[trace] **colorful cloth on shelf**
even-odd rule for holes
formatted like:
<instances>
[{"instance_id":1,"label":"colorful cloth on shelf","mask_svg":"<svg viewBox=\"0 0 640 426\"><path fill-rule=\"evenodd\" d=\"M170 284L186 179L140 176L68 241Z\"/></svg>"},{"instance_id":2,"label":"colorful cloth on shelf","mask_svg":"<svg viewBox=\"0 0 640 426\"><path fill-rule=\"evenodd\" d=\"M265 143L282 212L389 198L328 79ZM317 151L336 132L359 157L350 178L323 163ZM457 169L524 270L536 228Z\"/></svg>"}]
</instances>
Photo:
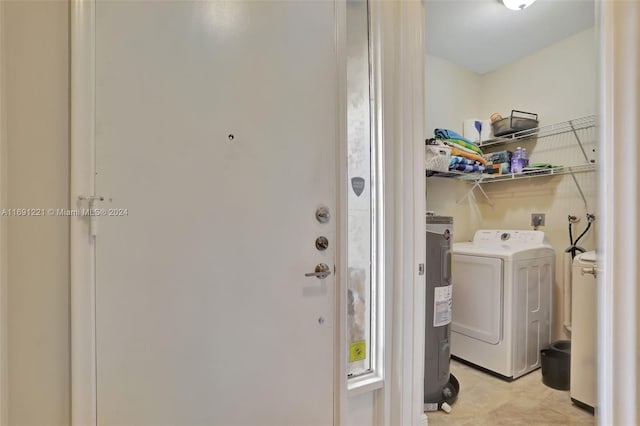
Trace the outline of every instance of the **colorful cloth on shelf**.
<instances>
[{"instance_id":1,"label":"colorful cloth on shelf","mask_svg":"<svg viewBox=\"0 0 640 426\"><path fill-rule=\"evenodd\" d=\"M537 168L554 169L561 168L564 166L553 165L549 163L532 163L534 164L529 164L528 168Z\"/></svg>"},{"instance_id":2,"label":"colorful cloth on shelf","mask_svg":"<svg viewBox=\"0 0 640 426\"><path fill-rule=\"evenodd\" d=\"M459 147L461 149L467 150L471 152L476 154L481 155L483 154L481 149L476 145L474 143L470 143L466 142L463 140L452 138L448 139L444 141Z\"/></svg>"},{"instance_id":3,"label":"colorful cloth on shelf","mask_svg":"<svg viewBox=\"0 0 640 426\"><path fill-rule=\"evenodd\" d=\"M481 155L470 153L454 145L450 145L451 147L451 155L454 156L458 156L466 158L472 160L476 161L482 165L484 165L488 162Z\"/></svg>"},{"instance_id":4,"label":"colorful cloth on shelf","mask_svg":"<svg viewBox=\"0 0 640 426\"><path fill-rule=\"evenodd\" d=\"M473 144L473 142L468 139L465 138L461 135L451 130L447 129L436 128L435 130L434 128L434 134L436 138L441 139L456 139L464 141Z\"/></svg>"},{"instance_id":5,"label":"colorful cloth on shelf","mask_svg":"<svg viewBox=\"0 0 640 426\"><path fill-rule=\"evenodd\" d=\"M465 148L477 154L482 155L482 152L475 142L472 141L449 129L440 129L438 128L434 130L434 134L437 139L444 140L462 148Z\"/></svg>"},{"instance_id":6,"label":"colorful cloth on shelf","mask_svg":"<svg viewBox=\"0 0 640 426\"><path fill-rule=\"evenodd\" d=\"M481 165L456 164L455 164L449 166L449 170L453 170L463 172L483 172L485 169L485 167Z\"/></svg>"},{"instance_id":7,"label":"colorful cloth on shelf","mask_svg":"<svg viewBox=\"0 0 640 426\"><path fill-rule=\"evenodd\" d=\"M460 156L455 156L455 155L450 157L450 166L453 165L460 164L469 165L473 165L477 164L477 161Z\"/></svg>"}]
</instances>

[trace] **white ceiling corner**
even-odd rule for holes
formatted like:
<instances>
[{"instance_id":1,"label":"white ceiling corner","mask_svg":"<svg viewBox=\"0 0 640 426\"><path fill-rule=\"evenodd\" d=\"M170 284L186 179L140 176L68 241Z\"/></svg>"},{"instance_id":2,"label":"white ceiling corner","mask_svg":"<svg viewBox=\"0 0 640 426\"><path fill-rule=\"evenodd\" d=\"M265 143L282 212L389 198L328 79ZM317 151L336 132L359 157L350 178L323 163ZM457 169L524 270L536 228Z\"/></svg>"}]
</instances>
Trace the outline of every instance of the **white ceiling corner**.
<instances>
[{"instance_id":1,"label":"white ceiling corner","mask_svg":"<svg viewBox=\"0 0 640 426\"><path fill-rule=\"evenodd\" d=\"M523 11L512 11L503 6L499 0L424 0L426 25L425 39L427 53L442 58L480 74L490 72L553 44L574 34L593 26L595 22L595 7L594 0L538 0Z\"/></svg>"}]
</instances>

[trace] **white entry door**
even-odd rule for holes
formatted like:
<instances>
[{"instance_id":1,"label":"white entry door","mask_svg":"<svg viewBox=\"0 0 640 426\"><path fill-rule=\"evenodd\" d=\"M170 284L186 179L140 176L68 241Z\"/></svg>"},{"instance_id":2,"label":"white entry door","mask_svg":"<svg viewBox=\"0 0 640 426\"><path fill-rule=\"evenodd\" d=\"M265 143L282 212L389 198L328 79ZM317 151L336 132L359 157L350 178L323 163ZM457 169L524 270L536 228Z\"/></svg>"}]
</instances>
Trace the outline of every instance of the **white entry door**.
<instances>
[{"instance_id":1,"label":"white entry door","mask_svg":"<svg viewBox=\"0 0 640 426\"><path fill-rule=\"evenodd\" d=\"M109 216L99 218L96 251L97 420L99 425L137 426L148 425L325 425L333 423L335 282L334 277L337 208L338 68L334 2L248 1L97 1L96 10L96 190ZM331 273L327 278L307 277L320 264L327 264ZM327 207L329 221L323 224L315 215L319 207ZM318 250L314 241L322 235L329 240L328 250Z\"/></svg>"}]
</instances>

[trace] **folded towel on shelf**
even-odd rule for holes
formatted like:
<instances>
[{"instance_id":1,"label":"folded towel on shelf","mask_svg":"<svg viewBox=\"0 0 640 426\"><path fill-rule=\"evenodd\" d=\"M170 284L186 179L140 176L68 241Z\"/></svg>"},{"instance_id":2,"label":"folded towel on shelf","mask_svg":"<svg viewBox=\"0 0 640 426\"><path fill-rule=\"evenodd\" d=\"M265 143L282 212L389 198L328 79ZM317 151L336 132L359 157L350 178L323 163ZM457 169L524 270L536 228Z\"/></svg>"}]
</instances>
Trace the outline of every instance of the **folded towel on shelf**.
<instances>
[{"instance_id":1,"label":"folded towel on shelf","mask_svg":"<svg viewBox=\"0 0 640 426\"><path fill-rule=\"evenodd\" d=\"M463 148L477 154L482 155L482 151L479 147L472 143L465 142L464 140L452 138L450 138L445 140L445 142L447 142L451 144L453 144L461 148Z\"/></svg>"},{"instance_id":2,"label":"folded towel on shelf","mask_svg":"<svg viewBox=\"0 0 640 426\"><path fill-rule=\"evenodd\" d=\"M476 172L483 172L485 169L485 167L481 165L475 165L459 164L449 165L449 170L453 170L463 172L469 172L467 173Z\"/></svg>"},{"instance_id":3,"label":"folded towel on shelf","mask_svg":"<svg viewBox=\"0 0 640 426\"><path fill-rule=\"evenodd\" d=\"M509 174L511 171L511 166L509 162L505 162L507 163L487 163L486 167L486 171L487 173L498 174Z\"/></svg>"},{"instance_id":4,"label":"folded towel on shelf","mask_svg":"<svg viewBox=\"0 0 640 426\"><path fill-rule=\"evenodd\" d=\"M470 140L455 132L451 130L447 129L435 128L434 133L435 137L439 139L456 139L461 140L468 143L472 144L474 143Z\"/></svg>"},{"instance_id":5,"label":"folded towel on shelf","mask_svg":"<svg viewBox=\"0 0 640 426\"><path fill-rule=\"evenodd\" d=\"M480 156L483 156L481 151L479 152L476 151L468 148L459 144L455 143L455 140L447 139L449 140L443 140L444 143L448 146L457 148L462 151L472 154Z\"/></svg>"},{"instance_id":6,"label":"folded towel on shelf","mask_svg":"<svg viewBox=\"0 0 640 426\"><path fill-rule=\"evenodd\" d=\"M526 167L522 169L522 175L533 176L531 175L551 174L553 173L555 169L547 168L530 168Z\"/></svg>"},{"instance_id":7,"label":"folded towel on shelf","mask_svg":"<svg viewBox=\"0 0 640 426\"><path fill-rule=\"evenodd\" d=\"M451 156L449 165L454 165L458 164L471 165L477 164L476 160L469 159L465 157L459 156Z\"/></svg>"},{"instance_id":8,"label":"folded towel on shelf","mask_svg":"<svg viewBox=\"0 0 640 426\"><path fill-rule=\"evenodd\" d=\"M466 150L464 150L459 147L455 145L450 145L451 147L451 155L454 156L459 156L464 157L468 159L476 161L482 165L485 165L487 161L480 155L473 153L469 152Z\"/></svg>"},{"instance_id":9,"label":"folded towel on shelf","mask_svg":"<svg viewBox=\"0 0 640 426\"><path fill-rule=\"evenodd\" d=\"M554 165L553 165L549 163L532 163L534 164L529 164L528 168L538 168L553 169L562 168L562 166Z\"/></svg>"}]
</instances>

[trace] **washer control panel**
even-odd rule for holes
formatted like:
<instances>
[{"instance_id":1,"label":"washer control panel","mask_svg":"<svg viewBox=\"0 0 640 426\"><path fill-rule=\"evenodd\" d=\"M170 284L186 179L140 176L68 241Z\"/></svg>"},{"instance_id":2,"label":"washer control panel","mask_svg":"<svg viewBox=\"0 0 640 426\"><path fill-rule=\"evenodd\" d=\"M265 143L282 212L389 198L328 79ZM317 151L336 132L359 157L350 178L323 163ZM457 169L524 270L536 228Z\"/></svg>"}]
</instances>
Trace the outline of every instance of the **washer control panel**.
<instances>
[{"instance_id":1,"label":"washer control panel","mask_svg":"<svg viewBox=\"0 0 640 426\"><path fill-rule=\"evenodd\" d=\"M507 243L516 244L539 245L543 244L545 240L544 232L540 231L518 230L477 230L474 236L473 243Z\"/></svg>"}]
</instances>

